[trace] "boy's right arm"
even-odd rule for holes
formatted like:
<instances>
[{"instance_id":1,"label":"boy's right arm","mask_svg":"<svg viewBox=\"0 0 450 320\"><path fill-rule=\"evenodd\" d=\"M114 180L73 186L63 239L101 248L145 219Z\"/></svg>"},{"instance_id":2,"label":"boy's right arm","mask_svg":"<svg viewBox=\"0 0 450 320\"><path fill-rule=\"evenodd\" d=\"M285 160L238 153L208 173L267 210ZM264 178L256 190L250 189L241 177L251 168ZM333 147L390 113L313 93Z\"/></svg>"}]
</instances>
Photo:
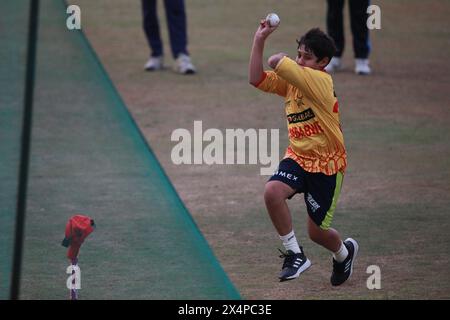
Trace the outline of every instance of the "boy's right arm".
<instances>
[{"instance_id":1,"label":"boy's right arm","mask_svg":"<svg viewBox=\"0 0 450 320\"><path fill-rule=\"evenodd\" d=\"M262 78L264 74L263 63L263 58L264 44L266 39L276 28L276 26L271 28L265 20L261 20L259 27L255 33L251 53L249 67L249 83L256 86L260 83Z\"/></svg>"}]
</instances>

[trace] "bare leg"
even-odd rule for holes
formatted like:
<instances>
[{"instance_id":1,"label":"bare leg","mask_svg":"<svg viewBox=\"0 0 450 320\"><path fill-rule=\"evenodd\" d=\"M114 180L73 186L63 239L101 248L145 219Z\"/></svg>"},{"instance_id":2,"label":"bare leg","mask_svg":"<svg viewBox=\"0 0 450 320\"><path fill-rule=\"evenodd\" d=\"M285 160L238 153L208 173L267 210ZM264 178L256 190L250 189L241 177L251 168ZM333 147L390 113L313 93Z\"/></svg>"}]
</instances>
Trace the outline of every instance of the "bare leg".
<instances>
[{"instance_id":1,"label":"bare leg","mask_svg":"<svg viewBox=\"0 0 450 320\"><path fill-rule=\"evenodd\" d=\"M342 242L341 238L338 232L334 229L330 228L327 230L322 229L315 224L308 215L308 232L311 240L324 247L334 253L339 250Z\"/></svg>"},{"instance_id":2,"label":"bare leg","mask_svg":"<svg viewBox=\"0 0 450 320\"><path fill-rule=\"evenodd\" d=\"M285 235L289 233L293 230L292 222L292 218L289 209L285 200L295 193L295 190L286 184L282 182L278 181L270 181L266 183L265 188L264 196L266 207L273 224L279 235Z\"/></svg>"}]
</instances>

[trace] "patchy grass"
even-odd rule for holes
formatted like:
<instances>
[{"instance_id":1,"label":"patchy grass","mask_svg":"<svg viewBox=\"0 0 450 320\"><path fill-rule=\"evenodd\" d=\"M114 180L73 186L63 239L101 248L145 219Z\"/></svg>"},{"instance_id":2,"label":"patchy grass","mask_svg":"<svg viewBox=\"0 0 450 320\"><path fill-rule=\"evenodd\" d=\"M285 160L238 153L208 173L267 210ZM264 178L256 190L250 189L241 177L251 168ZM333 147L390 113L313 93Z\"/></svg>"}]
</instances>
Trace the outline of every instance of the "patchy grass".
<instances>
[{"instance_id":1,"label":"patchy grass","mask_svg":"<svg viewBox=\"0 0 450 320\"><path fill-rule=\"evenodd\" d=\"M373 52L371 58L374 74L369 77L357 77L352 72L351 38L346 20L347 50L344 57L345 70L334 77L336 91L340 100L342 123L349 155L349 166L334 225L345 236L352 236L360 242L361 248L352 279L342 287L332 288L329 283L331 255L305 237L306 212L300 196L290 201L297 235L313 263L313 267L297 280L281 284L275 279L282 262L277 257L278 238L265 211L262 192L266 177L259 176L259 166L176 166L171 162L170 155L173 144L169 138L174 129L185 128L192 131L194 120L202 120L204 128L280 128L281 155L287 143L283 106L279 98L258 92L247 83L247 65L253 33L260 18L271 12L277 12L281 18L281 26L271 37L266 46L266 56L277 51L295 52L295 37L314 26L325 27L325 1L218 0L213 2L201 0L186 0L188 12L190 51L200 73L189 77L179 76L168 70L155 73L144 72L143 67L149 52L142 29L139 2L114 0L80 1L83 28L137 122L227 273L246 299L393 299L450 298L449 255L450 156L449 69L447 58L449 50L447 18L450 14L450 4L442 1L377 1L382 10L382 29L371 33ZM382 290L368 290L366 268L374 264L380 266L382 274ZM161 24L166 46L166 60L170 65L170 60L163 6L159 4Z\"/></svg>"}]
</instances>

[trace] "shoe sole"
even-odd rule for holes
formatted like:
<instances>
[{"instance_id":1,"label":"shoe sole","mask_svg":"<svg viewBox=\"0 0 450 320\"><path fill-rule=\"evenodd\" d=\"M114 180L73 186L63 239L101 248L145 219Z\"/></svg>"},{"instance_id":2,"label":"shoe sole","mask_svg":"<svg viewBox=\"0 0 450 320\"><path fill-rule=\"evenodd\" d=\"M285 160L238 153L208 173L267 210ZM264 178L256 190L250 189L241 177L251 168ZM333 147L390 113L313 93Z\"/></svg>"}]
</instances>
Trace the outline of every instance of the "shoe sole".
<instances>
[{"instance_id":1,"label":"shoe sole","mask_svg":"<svg viewBox=\"0 0 450 320\"><path fill-rule=\"evenodd\" d=\"M172 70L176 73L183 75L191 75L196 74L196 70L190 69L188 69L183 72L179 70L176 68L175 68Z\"/></svg>"},{"instance_id":2,"label":"shoe sole","mask_svg":"<svg viewBox=\"0 0 450 320\"><path fill-rule=\"evenodd\" d=\"M348 278L347 277L347 281L349 279L353 272L353 265L356 259L357 254L359 249L359 245L358 244L355 240L351 238L347 238L344 242L346 242L348 241L352 243L354 248L354 250L353 259L351 265L350 274Z\"/></svg>"},{"instance_id":3,"label":"shoe sole","mask_svg":"<svg viewBox=\"0 0 450 320\"><path fill-rule=\"evenodd\" d=\"M166 69L163 67L158 68L154 68L150 67L151 68L144 68L144 72L145 71L151 72L158 71Z\"/></svg>"},{"instance_id":4,"label":"shoe sole","mask_svg":"<svg viewBox=\"0 0 450 320\"><path fill-rule=\"evenodd\" d=\"M299 269L295 274L289 277L285 278L280 278L280 282L284 282L290 280L292 280L298 278L300 274L307 270L311 265L311 263L309 259L306 260L306 261Z\"/></svg>"}]
</instances>

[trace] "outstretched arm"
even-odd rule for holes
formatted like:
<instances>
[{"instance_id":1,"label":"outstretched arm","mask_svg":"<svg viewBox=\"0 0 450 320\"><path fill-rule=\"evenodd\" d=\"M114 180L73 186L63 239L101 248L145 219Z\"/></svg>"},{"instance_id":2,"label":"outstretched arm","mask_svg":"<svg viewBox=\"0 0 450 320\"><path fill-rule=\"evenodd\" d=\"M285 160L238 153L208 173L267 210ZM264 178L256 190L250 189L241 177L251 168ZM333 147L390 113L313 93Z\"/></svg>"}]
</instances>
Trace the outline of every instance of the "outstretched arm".
<instances>
[{"instance_id":1,"label":"outstretched arm","mask_svg":"<svg viewBox=\"0 0 450 320\"><path fill-rule=\"evenodd\" d=\"M257 85L262 78L264 70L263 67L263 58L264 44L266 39L276 28L276 26L271 28L265 20L261 20L259 27L255 33L251 53L249 65L249 83L253 85Z\"/></svg>"}]
</instances>

